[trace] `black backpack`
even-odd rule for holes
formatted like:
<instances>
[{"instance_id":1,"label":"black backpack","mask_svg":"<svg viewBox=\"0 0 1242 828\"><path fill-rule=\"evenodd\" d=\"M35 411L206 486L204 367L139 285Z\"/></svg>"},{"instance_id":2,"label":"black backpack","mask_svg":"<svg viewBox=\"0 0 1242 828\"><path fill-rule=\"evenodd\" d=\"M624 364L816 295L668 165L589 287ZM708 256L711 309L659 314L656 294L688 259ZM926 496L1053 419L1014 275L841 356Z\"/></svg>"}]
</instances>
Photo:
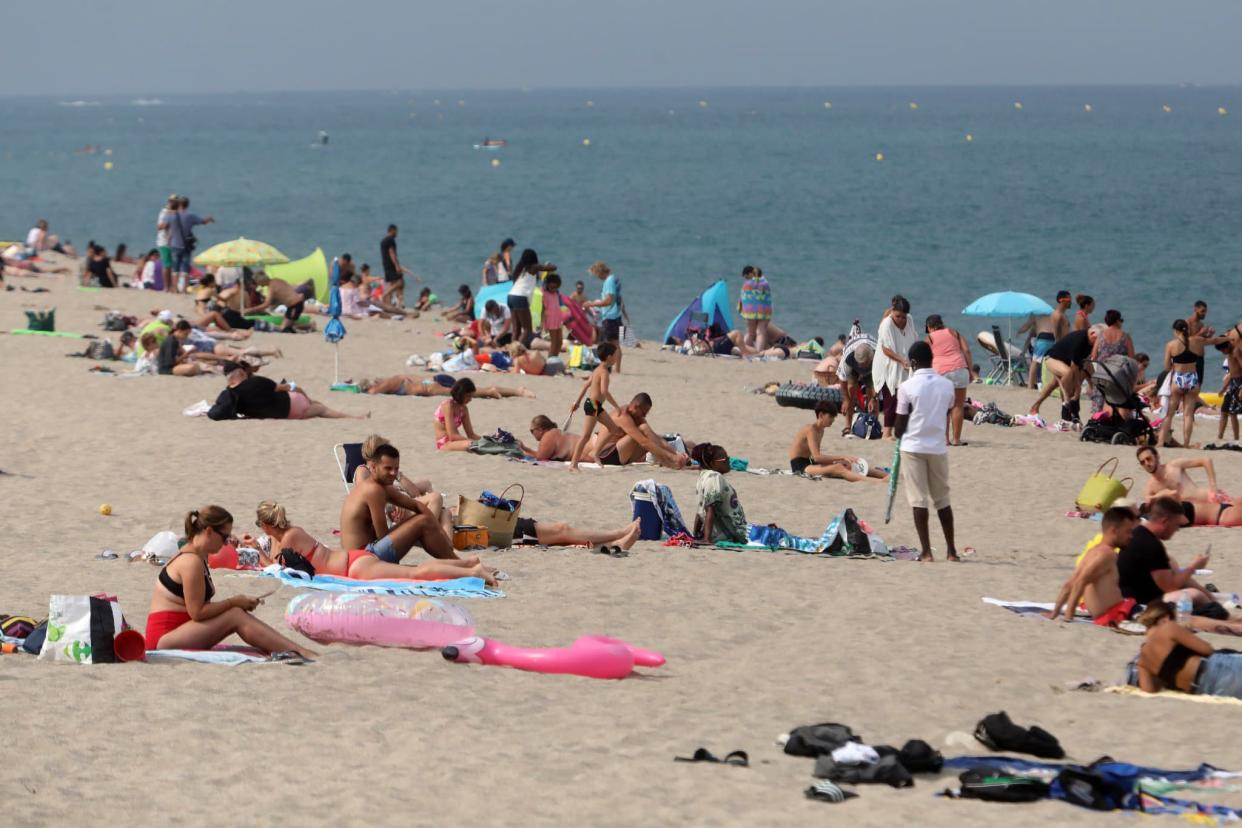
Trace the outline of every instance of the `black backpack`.
<instances>
[{"instance_id":1,"label":"black backpack","mask_svg":"<svg viewBox=\"0 0 1242 828\"><path fill-rule=\"evenodd\" d=\"M960 798L975 799L998 802L1029 802L1049 798L1050 786L1038 778L1007 773L1003 769L992 767L981 767L963 772L959 778L961 783Z\"/></svg>"}]
</instances>

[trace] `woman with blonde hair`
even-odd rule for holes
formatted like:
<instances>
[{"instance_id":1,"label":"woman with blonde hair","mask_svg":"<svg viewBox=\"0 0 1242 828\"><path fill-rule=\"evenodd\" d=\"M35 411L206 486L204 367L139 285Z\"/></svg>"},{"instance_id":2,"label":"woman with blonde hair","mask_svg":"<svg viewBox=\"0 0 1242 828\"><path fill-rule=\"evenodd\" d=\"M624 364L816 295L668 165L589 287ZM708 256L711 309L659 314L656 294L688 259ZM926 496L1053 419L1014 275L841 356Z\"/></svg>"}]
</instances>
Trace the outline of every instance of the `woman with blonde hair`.
<instances>
[{"instance_id":1,"label":"woman with blonde hair","mask_svg":"<svg viewBox=\"0 0 1242 828\"><path fill-rule=\"evenodd\" d=\"M318 655L313 651L299 646L250 614L263 600L241 594L218 601L207 561L208 557L225 545L233 530L233 516L222 507L211 505L187 513L183 522L187 543L159 572L149 611L146 628L146 649L210 649L235 633L246 643L269 653L292 652L311 660Z\"/></svg>"},{"instance_id":2,"label":"woman with blonde hair","mask_svg":"<svg viewBox=\"0 0 1242 828\"><path fill-rule=\"evenodd\" d=\"M543 375L546 365L546 359L541 355L533 352L520 342L514 342L509 345L508 351L512 359L512 365L510 369L512 373L524 373L530 375Z\"/></svg>"},{"instance_id":3,"label":"woman with blonde hair","mask_svg":"<svg viewBox=\"0 0 1242 828\"><path fill-rule=\"evenodd\" d=\"M273 549L281 551L290 549L306 558L318 573L362 580L381 580L402 579L429 580L469 577L481 577L490 585L495 583L495 569L483 566L477 555L459 559L432 559L413 567L385 562L367 549L343 550L325 546L300 527L292 525L283 506L273 501L260 502L256 512L256 524L273 542Z\"/></svg>"}]
</instances>

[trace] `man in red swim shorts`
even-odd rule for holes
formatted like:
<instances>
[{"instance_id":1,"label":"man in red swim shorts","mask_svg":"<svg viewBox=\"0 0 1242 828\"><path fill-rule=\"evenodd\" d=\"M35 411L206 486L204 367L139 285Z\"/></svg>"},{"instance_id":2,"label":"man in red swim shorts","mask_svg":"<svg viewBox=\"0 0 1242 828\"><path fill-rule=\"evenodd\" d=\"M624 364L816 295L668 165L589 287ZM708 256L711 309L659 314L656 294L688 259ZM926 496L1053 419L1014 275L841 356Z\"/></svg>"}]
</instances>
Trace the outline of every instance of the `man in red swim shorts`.
<instances>
[{"instance_id":1,"label":"man in red swim shorts","mask_svg":"<svg viewBox=\"0 0 1242 828\"><path fill-rule=\"evenodd\" d=\"M1127 507L1112 507L1104 515L1102 521L1102 540L1086 552L1071 576L1062 586L1054 609L1044 616L1054 620L1064 608L1064 621L1072 621L1080 601L1084 601L1096 624L1114 626L1129 618L1136 606L1135 600L1124 598L1121 592L1116 550L1129 542L1139 518Z\"/></svg>"}]
</instances>

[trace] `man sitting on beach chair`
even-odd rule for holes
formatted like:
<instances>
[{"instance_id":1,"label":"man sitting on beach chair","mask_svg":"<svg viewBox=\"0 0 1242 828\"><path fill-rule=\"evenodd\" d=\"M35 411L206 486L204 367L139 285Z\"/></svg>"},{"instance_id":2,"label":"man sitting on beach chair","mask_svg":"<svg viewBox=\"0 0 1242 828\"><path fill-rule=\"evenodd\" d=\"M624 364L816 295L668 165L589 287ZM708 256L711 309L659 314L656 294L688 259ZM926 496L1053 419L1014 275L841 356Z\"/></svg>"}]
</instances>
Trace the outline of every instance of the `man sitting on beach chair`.
<instances>
[{"instance_id":1,"label":"man sitting on beach chair","mask_svg":"<svg viewBox=\"0 0 1242 828\"><path fill-rule=\"evenodd\" d=\"M396 482L400 469L399 451L388 444L377 447L367 465L371 473L370 478L359 481L345 499L340 518L342 548L346 550L366 549L385 562L398 564L413 546L420 545L432 558L457 559L451 540L439 523L438 517L425 505L390 488ZM412 514L389 530L385 508L391 502Z\"/></svg>"},{"instance_id":2,"label":"man sitting on beach chair","mask_svg":"<svg viewBox=\"0 0 1242 828\"><path fill-rule=\"evenodd\" d=\"M1133 598L1124 598L1121 591L1117 559L1118 550L1128 544L1139 519L1130 508L1115 506L1103 514L1101 540L1086 551L1078 562L1072 575L1062 586L1053 610L1044 615L1053 620L1064 610L1064 621L1073 621L1080 600L1084 602L1095 623L1104 626L1114 626L1130 618L1142 609Z\"/></svg>"},{"instance_id":3,"label":"man sitting on beach chair","mask_svg":"<svg viewBox=\"0 0 1242 828\"><path fill-rule=\"evenodd\" d=\"M674 451L665 440L656 434L645 420L652 407L652 399L645 393L638 393L624 409L611 416L617 430L604 431L596 438L595 453L601 465L628 465L642 460L646 454L651 454L651 462L671 468L684 469L690 460L686 453Z\"/></svg>"},{"instance_id":4,"label":"man sitting on beach chair","mask_svg":"<svg viewBox=\"0 0 1242 828\"><path fill-rule=\"evenodd\" d=\"M870 469L862 458L846 456L826 455L821 452L822 441L826 430L831 426L839 412L837 405L829 401L819 401L814 408L816 421L803 427L797 432L790 450L790 467L794 473L810 476L829 477L855 482L869 478L880 480L887 478L887 473L877 469Z\"/></svg>"}]
</instances>

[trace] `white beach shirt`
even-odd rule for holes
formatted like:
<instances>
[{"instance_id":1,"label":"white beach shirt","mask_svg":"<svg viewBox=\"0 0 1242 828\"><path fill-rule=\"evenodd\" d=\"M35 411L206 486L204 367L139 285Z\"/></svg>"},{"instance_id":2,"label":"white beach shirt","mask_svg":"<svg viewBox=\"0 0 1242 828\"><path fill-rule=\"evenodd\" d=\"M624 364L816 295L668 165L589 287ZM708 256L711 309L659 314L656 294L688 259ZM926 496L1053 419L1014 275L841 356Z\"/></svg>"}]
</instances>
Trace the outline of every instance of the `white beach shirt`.
<instances>
[{"instance_id":1,"label":"white beach shirt","mask_svg":"<svg viewBox=\"0 0 1242 828\"><path fill-rule=\"evenodd\" d=\"M907 323L905 329L897 328L890 315L882 321L877 332L877 345L872 365L872 377L877 390L884 387L895 393L908 376L906 368L900 363L888 357L882 350L884 346L905 357L911 345L918 341L918 336L912 319L907 314Z\"/></svg>"},{"instance_id":2,"label":"white beach shirt","mask_svg":"<svg viewBox=\"0 0 1242 828\"><path fill-rule=\"evenodd\" d=\"M929 454L947 454L946 435L946 416L955 399L955 390L951 381L938 374L931 368L918 370L897 389L897 415L909 414L907 429L901 439L901 452L906 453Z\"/></svg>"}]
</instances>

